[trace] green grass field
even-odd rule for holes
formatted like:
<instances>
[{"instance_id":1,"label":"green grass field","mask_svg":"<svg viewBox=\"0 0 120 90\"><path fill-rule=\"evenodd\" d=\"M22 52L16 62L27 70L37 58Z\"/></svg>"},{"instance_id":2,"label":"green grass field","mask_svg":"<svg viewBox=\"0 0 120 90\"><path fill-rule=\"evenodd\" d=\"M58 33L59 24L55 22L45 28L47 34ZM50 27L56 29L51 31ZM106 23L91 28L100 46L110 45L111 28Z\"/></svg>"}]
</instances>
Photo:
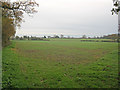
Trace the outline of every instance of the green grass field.
<instances>
[{"instance_id":1,"label":"green grass field","mask_svg":"<svg viewBox=\"0 0 120 90\"><path fill-rule=\"evenodd\" d=\"M81 43L79 39L53 39L49 41L12 41L13 43L9 46L3 49L3 88L118 88L118 43L108 42L82 42Z\"/></svg>"}]
</instances>

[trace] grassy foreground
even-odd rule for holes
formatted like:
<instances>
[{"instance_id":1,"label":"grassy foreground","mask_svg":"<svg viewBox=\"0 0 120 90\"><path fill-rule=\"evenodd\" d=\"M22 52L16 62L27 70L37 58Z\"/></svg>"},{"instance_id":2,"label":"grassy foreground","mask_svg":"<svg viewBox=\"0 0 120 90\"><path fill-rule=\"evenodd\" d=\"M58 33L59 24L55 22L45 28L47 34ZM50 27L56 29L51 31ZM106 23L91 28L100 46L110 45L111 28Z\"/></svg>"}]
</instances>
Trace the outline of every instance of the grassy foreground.
<instances>
[{"instance_id":1,"label":"grassy foreground","mask_svg":"<svg viewBox=\"0 0 120 90\"><path fill-rule=\"evenodd\" d=\"M80 41L76 39L72 40L59 40L55 39L57 40L45 41L14 41L11 46L7 47L3 49L3 88L118 88L118 48L117 43L107 42L80 42Z\"/></svg>"}]
</instances>

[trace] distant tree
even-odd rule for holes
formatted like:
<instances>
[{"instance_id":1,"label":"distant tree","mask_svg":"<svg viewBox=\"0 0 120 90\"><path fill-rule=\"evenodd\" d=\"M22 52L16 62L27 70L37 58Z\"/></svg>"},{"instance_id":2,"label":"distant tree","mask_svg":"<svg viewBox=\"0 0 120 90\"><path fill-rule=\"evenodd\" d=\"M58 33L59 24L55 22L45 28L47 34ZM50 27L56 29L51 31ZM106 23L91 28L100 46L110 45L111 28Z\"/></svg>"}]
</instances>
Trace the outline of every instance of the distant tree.
<instances>
[{"instance_id":1,"label":"distant tree","mask_svg":"<svg viewBox=\"0 0 120 90\"><path fill-rule=\"evenodd\" d=\"M109 35L105 35L101 38L106 39L111 39L115 40L118 39L118 34L113 34Z\"/></svg>"},{"instance_id":2,"label":"distant tree","mask_svg":"<svg viewBox=\"0 0 120 90\"><path fill-rule=\"evenodd\" d=\"M59 38L59 36L58 35L54 35L54 38Z\"/></svg>"},{"instance_id":3,"label":"distant tree","mask_svg":"<svg viewBox=\"0 0 120 90\"><path fill-rule=\"evenodd\" d=\"M17 39L15 40L19 40L19 36L14 37Z\"/></svg>"},{"instance_id":4,"label":"distant tree","mask_svg":"<svg viewBox=\"0 0 120 90\"><path fill-rule=\"evenodd\" d=\"M85 39L88 37L85 35L83 35L82 38Z\"/></svg>"},{"instance_id":5,"label":"distant tree","mask_svg":"<svg viewBox=\"0 0 120 90\"><path fill-rule=\"evenodd\" d=\"M64 38L64 35L61 34L61 38Z\"/></svg>"},{"instance_id":6,"label":"distant tree","mask_svg":"<svg viewBox=\"0 0 120 90\"><path fill-rule=\"evenodd\" d=\"M46 36L43 37L46 38Z\"/></svg>"},{"instance_id":7,"label":"distant tree","mask_svg":"<svg viewBox=\"0 0 120 90\"><path fill-rule=\"evenodd\" d=\"M99 39L98 35L96 38Z\"/></svg>"},{"instance_id":8,"label":"distant tree","mask_svg":"<svg viewBox=\"0 0 120 90\"><path fill-rule=\"evenodd\" d=\"M48 38L51 38L51 36L48 36Z\"/></svg>"},{"instance_id":9,"label":"distant tree","mask_svg":"<svg viewBox=\"0 0 120 90\"><path fill-rule=\"evenodd\" d=\"M88 39L91 39L91 37L88 37Z\"/></svg>"},{"instance_id":10,"label":"distant tree","mask_svg":"<svg viewBox=\"0 0 120 90\"><path fill-rule=\"evenodd\" d=\"M29 38L27 36L23 36L24 39Z\"/></svg>"},{"instance_id":11,"label":"distant tree","mask_svg":"<svg viewBox=\"0 0 120 90\"><path fill-rule=\"evenodd\" d=\"M23 37L20 37L20 40L23 40Z\"/></svg>"},{"instance_id":12,"label":"distant tree","mask_svg":"<svg viewBox=\"0 0 120 90\"><path fill-rule=\"evenodd\" d=\"M30 39L29 35L28 37L27 37L29 41Z\"/></svg>"}]
</instances>

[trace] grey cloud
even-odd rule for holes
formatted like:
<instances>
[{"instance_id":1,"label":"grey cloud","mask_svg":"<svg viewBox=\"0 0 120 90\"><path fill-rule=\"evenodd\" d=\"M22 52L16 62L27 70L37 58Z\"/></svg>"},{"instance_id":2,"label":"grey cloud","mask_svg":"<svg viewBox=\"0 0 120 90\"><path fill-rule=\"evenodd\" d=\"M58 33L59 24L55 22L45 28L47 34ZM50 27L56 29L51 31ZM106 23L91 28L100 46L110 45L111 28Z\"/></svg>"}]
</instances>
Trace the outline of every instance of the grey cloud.
<instances>
[{"instance_id":1,"label":"grey cloud","mask_svg":"<svg viewBox=\"0 0 120 90\"><path fill-rule=\"evenodd\" d=\"M25 18L26 22L22 24L21 30L17 30L17 34L15 35L24 34L34 34L38 33L42 34L53 33L58 34L62 33L63 34L78 35L80 32L80 35L84 34L89 35L100 35L113 33L117 33L118 23L117 16L114 15L114 16L111 15L112 1L108 0L39 0L40 6L38 9L38 13L33 16L35 17L31 18L26 15L25 14Z\"/></svg>"}]
</instances>

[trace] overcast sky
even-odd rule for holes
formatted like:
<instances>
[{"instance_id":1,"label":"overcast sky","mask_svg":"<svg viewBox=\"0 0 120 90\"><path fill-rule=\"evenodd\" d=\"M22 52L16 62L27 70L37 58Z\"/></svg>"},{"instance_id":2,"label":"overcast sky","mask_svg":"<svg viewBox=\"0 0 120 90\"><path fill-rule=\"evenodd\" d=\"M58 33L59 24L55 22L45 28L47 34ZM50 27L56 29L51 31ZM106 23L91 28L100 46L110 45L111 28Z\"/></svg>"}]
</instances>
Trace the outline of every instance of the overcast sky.
<instances>
[{"instance_id":1,"label":"overcast sky","mask_svg":"<svg viewBox=\"0 0 120 90\"><path fill-rule=\"evenodd\" d=\"M80 36L84 35L91 36L100 36L115 33L119 32L118 31L118 19L117 15L111 15L112 4L112 0L36 0L39 4L39 8L37 8L38 12L39 13L34 14L32 18L27 15L24 16L25 22L26 23L22 23L22 25L20 29L18 29L16 35L34 35L38 36L49 35L58 35L62 34L68 36L68 35L73 36Z\"/></svg>"}]
</instances>

